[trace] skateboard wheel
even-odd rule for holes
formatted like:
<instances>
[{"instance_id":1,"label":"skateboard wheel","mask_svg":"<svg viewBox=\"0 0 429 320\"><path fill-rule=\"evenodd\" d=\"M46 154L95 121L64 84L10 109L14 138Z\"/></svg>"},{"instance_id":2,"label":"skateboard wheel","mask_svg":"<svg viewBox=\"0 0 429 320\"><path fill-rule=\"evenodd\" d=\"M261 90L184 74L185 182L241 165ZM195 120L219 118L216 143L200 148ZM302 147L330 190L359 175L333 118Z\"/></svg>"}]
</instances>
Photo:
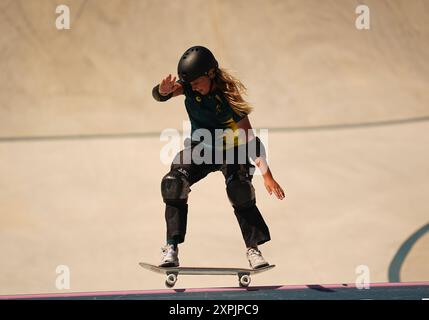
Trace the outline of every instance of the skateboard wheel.
<instances>
[{"instance_id":1,"label":"skateboard wheel","mask_svg":"<svg viewBox=\"0 0 429 320\"><path fill-rule=\"evenodd\" d=\"M165 283L168 288L172 288L175 284L177 280L177 275L175 274L168 274L166 279Z\"/></svg>"},{"instance_id":2,"label":"skateboard wheel","mask_svg":"<svg viewBox=\"0 0 429 320\"><path fill-rule=\"evenodd\" d=\"M248 287L251 281L251 279L249 275L242 275L241 277L240 275L239 281L240 287Z\"/></svg>"}]
</instances>

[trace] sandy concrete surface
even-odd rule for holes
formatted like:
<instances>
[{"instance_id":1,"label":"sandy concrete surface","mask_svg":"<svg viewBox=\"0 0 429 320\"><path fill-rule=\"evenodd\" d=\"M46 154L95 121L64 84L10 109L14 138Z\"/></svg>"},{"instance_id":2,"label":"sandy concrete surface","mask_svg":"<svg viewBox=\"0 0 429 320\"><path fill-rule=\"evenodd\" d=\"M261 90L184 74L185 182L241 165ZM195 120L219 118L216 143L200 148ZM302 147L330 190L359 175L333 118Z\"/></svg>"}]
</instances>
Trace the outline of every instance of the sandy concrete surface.
<instances>
[{"instance_id":1,"label":"sandy concrete surface","mask_svg":"<svg viewBox=\"0 0 429 320\"><path fill-rule=\"evenodd\" d=\"M387 0L365 1L370 10L370 29L358 31L355 26L357 1L209 1L189 0L170 2L154 1L0 0L0 218L0 294L111 290L155 289L164 287L163 278L139 268L138 261L158 263L165 232L160 181L170 165L161 162L160 153L165 143L159 137L162 130L172 127L180 130L187 117L181 97L160 105L151 98L151 88L166 74L176 72L177 60L188 47L198 44L211 48L222 66L232 70L248 86L248 99L256 108L249 118L255 128L269 128L269 160L274 176L286 191L286 200L280 201L268 195L260 175L254 178L258 206L270 227L272 241L261 247L266 258L277 268L252 278L252 285L354 283L358 277L359 266L367 266L371 282L389 282L389 271L396 270L401 281L429 281L428 232L415 233L429 223L429 134L429 42L428 3L424 1ZM247 266L240 231L226 195L223 176L218 171L191 187L187 242L180 247L181 264L188 266ZM180 277L177 287L234 286L237 281L232 277ZM55 29L55 7L66 3L71 9L71 30ZM61 264L70 269L70 290L58 290L56 268ZM403 246L410 237L414 240L411 247Z\"/></svg>"}]
</instances>

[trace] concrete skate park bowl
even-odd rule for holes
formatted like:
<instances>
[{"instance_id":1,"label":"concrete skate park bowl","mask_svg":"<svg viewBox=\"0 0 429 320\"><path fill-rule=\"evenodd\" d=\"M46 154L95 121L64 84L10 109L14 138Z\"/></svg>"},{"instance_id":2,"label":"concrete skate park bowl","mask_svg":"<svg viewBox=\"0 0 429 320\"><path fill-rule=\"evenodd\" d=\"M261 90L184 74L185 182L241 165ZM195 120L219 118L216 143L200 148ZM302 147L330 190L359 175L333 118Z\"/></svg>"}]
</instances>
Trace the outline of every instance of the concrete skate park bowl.
<instances>
[{"instance_id":1,"label":"concrete skate park bowl","mask_svg":"<svg viewBox=\"0 0 429 320\"><path fill-rule=\"evenodd\" d=\"M356 29L356 0L307 1L194 1L44 0L37 1L1 0L0 5L0 203L0 295L4 298L18 295L109 296L164 298L163 294L192 294L186 297L201 297L205 289L231 299L235 292L246 292L254 298L387 298L427 297L429 274L428 196L429 190L429 44L428 1L368 0L370 29ZM272 240L260 247L266 259L277 267L252 279L253 292L235 288L235 278L202 276L180 278L176 290L164 291L164 278L139 268L140 260L157 264L165 236L164 206L160 192L160 182L170 165L159 156L166 143L159 136L167 127L181 131L187 118L182 96L160 104L150 96L153 86L170 73L175 74L179 56L189 47L196 44L210 47L223 67L232 71L246 86L254 111L248 116L255 130L269 129L269 162L274 177L287 193L282 202L267 193L261 176L254 176L257 204L269 226ZM187 241L179 247L182 266L247 267L243 240L225 191L222 173L213 173L192 187L189 202ZM70 10L70 29L56 29L57 5L67 5ZM343 292L363 279L374 287L351 296Z\"/></svg>"}]
</instances>

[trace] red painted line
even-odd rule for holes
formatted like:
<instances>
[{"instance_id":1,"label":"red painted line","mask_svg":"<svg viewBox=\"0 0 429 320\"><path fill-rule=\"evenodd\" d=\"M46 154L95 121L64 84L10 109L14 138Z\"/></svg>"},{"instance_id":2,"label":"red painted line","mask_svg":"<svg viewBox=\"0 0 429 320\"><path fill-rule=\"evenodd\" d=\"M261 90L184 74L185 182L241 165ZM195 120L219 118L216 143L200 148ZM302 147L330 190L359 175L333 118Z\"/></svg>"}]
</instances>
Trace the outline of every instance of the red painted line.
<instances>
[{"instance_id":1,"label":"red painted line","mask_svg":"<svg viewBox=\"0 0 429 320\"><path fill-rule=\"evenodd\" d=\"M74 297L97 296L123 295L147 294L151 293L156 294L164 293L170 290L155 290L151 291L145 290L146 291L136 290L132 290L128 291L112 291L90 292L78 292L62 293L40 294L29 294L7 295L0 295L0 299L22 299L45 298L53 298ZM173 289L171 293L175 293Z\"/></svg>"},{"instance_id":2,"label":"red painted line","mask_svg":"<svg viewBox=\"0 0 429 320\"><path fill-rule=\"evenodd\" d=\"M354 283L350 283L348 284L332 284L322 285L318 284L306 285L291 285L278 287L277 290L303 289L307 289L313 287L318 287L331 289L340 288L356 288L356 284ZM423 281L421 282L412 282L390 283L371 283L370 282L369 287L398 287L421 286L429 286L429 281Z\"/></svg>"},{"instance_id":3,"label":"red painted line","mask_svg":"<svg viewBox=\"0 0 429 320\"><path fill-rule=\"evenodd\" d=\"M320 288L334 289L345 288L353 289L356 288L356 284L334 284L322 285L318 284L306 285L269 286L266 286L243 288L225 287L213 288L201 288L179 289L140 290L116 291L86 292L55 293L47 294L27 294L5 295L0 295L0 299L19 299L52 298L82 297L99 296L137 295L162 294L188 293L217 292L240 291L276 290L286 290ZM412 282L390 283L371 283L369 288L378 287L399 287L422 286L429 286L429 281L425 281L421 282Z\"/></svg>"}]
</instances>

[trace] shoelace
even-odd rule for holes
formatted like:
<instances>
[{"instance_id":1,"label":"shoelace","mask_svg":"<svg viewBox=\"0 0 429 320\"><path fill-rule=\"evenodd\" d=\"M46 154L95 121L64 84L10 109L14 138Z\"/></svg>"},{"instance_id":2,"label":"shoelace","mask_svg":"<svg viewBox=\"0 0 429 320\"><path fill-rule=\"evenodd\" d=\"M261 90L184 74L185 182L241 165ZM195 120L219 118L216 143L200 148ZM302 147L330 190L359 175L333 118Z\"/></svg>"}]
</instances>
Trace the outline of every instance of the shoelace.
<instances>
[{"instance_id":1,"label":"shoelace","mask_svg":"<svg viewBox=\"0 0 429 320\"><path fill-rule=\"evenodd\" d=\"M261 257L261 252L259 250L253 249L249 249L248 251L248 255L253 257L258 256L256 257Z\"/></svg>"},{"instance_id":2,"label":"shoelace","mask_svg":"<svg viewBox=\"0 0 429 320\"><path fill-rule=\"evenodd\" d=\"M164 255L169 251L171 247L169 246L163 246L165 247L161 247L162 254L164 254Z\"/></svg>"}]
</instances>

